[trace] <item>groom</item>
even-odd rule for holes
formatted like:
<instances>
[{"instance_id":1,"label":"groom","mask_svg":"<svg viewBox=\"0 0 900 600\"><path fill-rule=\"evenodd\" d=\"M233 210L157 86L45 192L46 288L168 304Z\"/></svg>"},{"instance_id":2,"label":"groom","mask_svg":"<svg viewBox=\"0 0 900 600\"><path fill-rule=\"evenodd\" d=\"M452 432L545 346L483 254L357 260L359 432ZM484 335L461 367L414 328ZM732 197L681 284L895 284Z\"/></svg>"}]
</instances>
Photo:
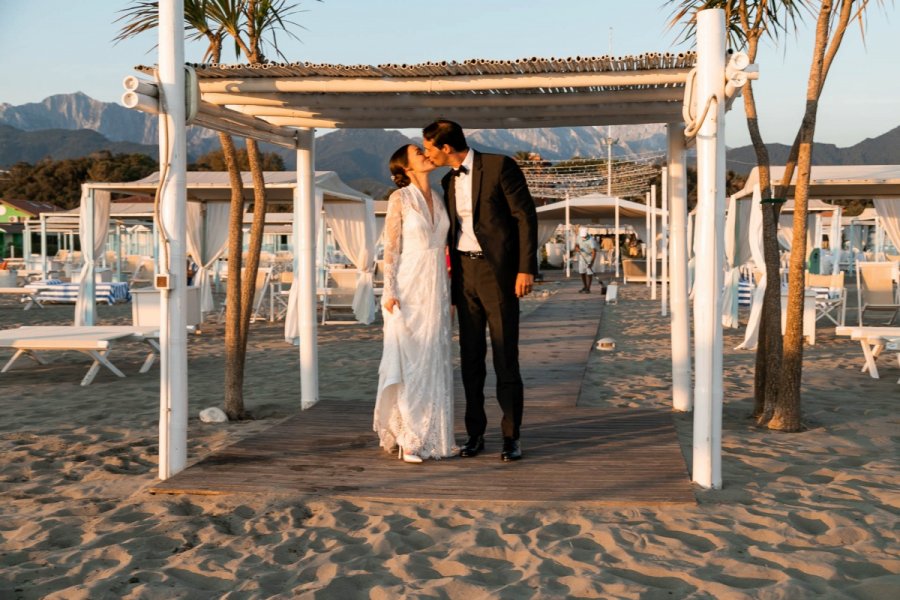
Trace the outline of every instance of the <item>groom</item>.
<instances>
[{"instance_id":1,"label":"groom","mask_svg":"<svg viewBox=\"0 0 900 600\"><path fill-rule=\"evenodd\" d=\"M423 129L423 148L428 159L438 166L449 166L453 169L441 181L451 223L449 241L452 272L452 300L458 311L459 319L462 376L466 398L465 420L468 438L460 453L461 457L474 457L483 451L487 420L484 408L484 395L486 346L485 328L489 328L497 386L497 398L503 413L501 424L503 443L501 459L506 462L522 459L519 436L522 419L524 395L518 360L519 298L531 292L537 268L537 222L535 206L523 174L514 160L507 156L481 153L468 148L461 125L447 120L438 120Z\"/></svg>"}]
</instances>

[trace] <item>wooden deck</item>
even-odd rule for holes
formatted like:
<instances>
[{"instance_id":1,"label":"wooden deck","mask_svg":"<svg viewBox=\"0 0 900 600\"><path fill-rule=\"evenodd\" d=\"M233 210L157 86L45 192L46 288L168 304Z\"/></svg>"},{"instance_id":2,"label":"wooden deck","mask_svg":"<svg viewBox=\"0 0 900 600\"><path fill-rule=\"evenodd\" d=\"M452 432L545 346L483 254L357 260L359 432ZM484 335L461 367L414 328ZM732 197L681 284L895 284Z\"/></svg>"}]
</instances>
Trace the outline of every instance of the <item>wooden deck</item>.
<instances>
[{"instance_id":1,"label":"wooden deck","mask_svg":"<svg viewBox=\"0 0 900 600\"><path fill-rule=\"evenodd\" d=\"M380 449L371 427L374 398L355 402L321 400L318 405L259 434L213 454L152 489L156 493L222 494L273 491L310 496L396 501L447 501L458 503L534 504L544 506L628 505L639 506L696 502L670 413L651 409L612 409L577 407L582 379L604 306L600 295L578 295L575 281L562 283L561 290L524 319L521 327L520 358L526 392L525 420L522 430L523 460L515 463L500 462L499 412L492 392L494 385L490 377L486 387L489 424L486 453L472 459L455 458L409 465ZM456 411L457 439L464 441L462 391L457 372Z\"/></svg>"}]
</instances>

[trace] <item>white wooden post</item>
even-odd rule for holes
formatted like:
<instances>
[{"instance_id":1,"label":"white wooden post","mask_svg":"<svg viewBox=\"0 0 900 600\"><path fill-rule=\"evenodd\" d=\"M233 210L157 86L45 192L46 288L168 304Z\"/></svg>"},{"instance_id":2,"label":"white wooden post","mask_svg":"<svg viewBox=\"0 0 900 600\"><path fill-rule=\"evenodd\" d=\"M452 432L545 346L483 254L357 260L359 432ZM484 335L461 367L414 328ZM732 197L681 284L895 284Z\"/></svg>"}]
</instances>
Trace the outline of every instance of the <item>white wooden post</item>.
<instances>
[{"instance_id":1,"label":"white wooden post","mask_svg":"<svg viewBox=\"0 0 900 600\"><path fill-rule=\"evenodd\" d=\"M723 282L725 151L724 139L725 31L724 10L708 9L697 14L697 34L698 50L696 88L696 113L700 119L708 100L713 99L696 139L698 172L697 244L694 311L696 368L695 375L695 401L693 443L693 480L705 488L720 488L722 484L721 469L722 367L721 291Z\"/></svg>"},{"instance_id":2,"label":"white wooden post","mask_svg":"<svg viewBox=\"0 0 900 600\"><path fill-rule=\"evenodd\" d=\"M91 326L96 325L96 293L95 266L97 257L95 256L95 261L83 274L80 285L84 290L87 300L83 322L79 322L78 311L76 307L76 325ZM83 262L82 269L88 264L85 248L94 243L95 231L95 220L96 200L94 188L89 187L85 200L87 207L87 215L85 221L85 236L81 240L82 258Z\"/></svg>"},{"instance_id":3,"label":"white wooden post","mask_svg":"<svg viewBox=\"0 0 900 600\"><path fill-rule=\"evenodd\" d=\"M571 277L570 269L572 245L571 240L570 209L570 199L568 191L566 191L565 200L565 263L566 278Z\"/></svg>"},{"instance_id":4,"label":"white wooden post","mask_svg":"<svg viewBox=\"0 0 900 600\"><path fill-rule=\"evenodd\" d=\"M314 147L314 130L309 128L297 130L297 187L295 197L295 218L298 222L299 239L295 239L295 261L298 267L295 273L299 284L299 353L301 380L301 408L305 409L314 405L318 400L318 366L316 310L316 250L315 245L317 216L315 194Z\"/></svg>"},{"instance_id":5,"label":"white wooden post","mask_svg":"<svg viewBox=\"0 0 900 600\"><path fill-rule=\"evenodd\" d=\"M47 241L47 224L45 214L40 214L40 228L41 250L41 262L42 280L46 281L48 278L48 264Z\"/></svg>"},{"instance_id":6,"label":"white wooden post","mask_svg":"<svg viewBox=\"0 0 900 600\"><path fill-rule=\"evenodd\" d=\"M615 198L615 276L618 281L620 274L620 204L618 194Z\"/></svg>"},{"instance_id":7,"label":"white wooden post","mask_svg":"<svg viewBox=\"0 0 900 600\"><path fill-rule=\"evenodd\" d=\"M651 224L652 220L650 202L650 193L649 191L645 193L645 231L644 238L645 246L644 250L645 270L645 287L651 287L651 271L650 267L651 259L651 245L648 238L651 236Z\"/></svg>"},{"instance_id":8,"label":"white wooden post","mask_svg":"<svg viewBox=\"0 0 900 600\"><path fill-rule=\"evenodd\" d=\"M160 274L168 274L168 289L161 290L160 367L160 479L165 480L184 469L186 464L188 405L187 389L186 276L186 166L185 89L184 54L183 44L184 20L183 0L172 0L159 3L158 79L163 99L159 117L160 143L160 165L169 163L160 201L161 228L168 241L168 264L159 264Z\"/></svg>"},{"instance_id":9,"label":"white wooden post","mask_svg":"<svg viewBox=\"0 0 900 600\"><path fill-rule=\"evenodd\" d=\"M663 238L661 262L662 271L661 292L661 316L667 316L668 312L668 290L669 268L668 262L669 258L669 240L670 234L668 212L669 214L668 201L668 171L667 167L662 167L661 179L662 209L662 232Z\"/></svg>"},{"instance_id":10,"label":"white wooden post","mask_svg":"<svg viewBox=\"0 0 900 600\"><path fill-rule=\"evenodd\" d=\"M656 185L651 186L649 197L651 209L650 216L650 230L649 234L650 241L650 245L648 246L650 259L648 262L648 278L651 283L651 299L656 301L657 295L656 282L657 278L656 265L658 246L656 241L657 227L656 194Z\"/></svg>"}]
</instances>

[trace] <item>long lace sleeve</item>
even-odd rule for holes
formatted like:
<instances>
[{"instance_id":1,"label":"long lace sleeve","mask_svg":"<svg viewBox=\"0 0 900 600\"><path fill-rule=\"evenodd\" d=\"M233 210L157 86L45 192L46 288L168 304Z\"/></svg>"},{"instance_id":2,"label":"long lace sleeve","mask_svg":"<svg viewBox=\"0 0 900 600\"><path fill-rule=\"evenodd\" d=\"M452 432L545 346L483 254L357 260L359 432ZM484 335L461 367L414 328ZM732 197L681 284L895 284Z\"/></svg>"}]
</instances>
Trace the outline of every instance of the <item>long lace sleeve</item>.
<instances>
[{"instance_id":1,"label":"long lace sleeve","mask_svg":"<svg viewBox=\"0 0 900 600\"><path fill-rule=\"evenodd\" d=\"M399 299L396 280L401 251L402 211L402 190L397 190L389 198L383 237L384 241L384 281L383 304L392 299Z\"/></svg>"}]
</instances>

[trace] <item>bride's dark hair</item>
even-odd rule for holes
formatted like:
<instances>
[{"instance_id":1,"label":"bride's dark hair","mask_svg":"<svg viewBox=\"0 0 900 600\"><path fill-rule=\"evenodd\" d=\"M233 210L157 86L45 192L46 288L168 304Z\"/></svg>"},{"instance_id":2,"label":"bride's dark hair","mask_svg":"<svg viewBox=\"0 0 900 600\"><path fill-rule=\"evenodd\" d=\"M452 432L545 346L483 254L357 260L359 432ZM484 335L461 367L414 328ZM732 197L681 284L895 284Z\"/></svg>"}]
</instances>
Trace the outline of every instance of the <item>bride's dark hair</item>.
<instances>
[{"instance_id":1,"label":"bride's dark hair","mask_svg":"<svg viewBox=\"0 0 900 600\"><path fill-rule=\"evenodd\" d=\"M401 147L396 151L392 155L389 162L389 169L394 183L400 188L408 186L411 181L405 170L409 167L408 153L408 149L412 145L408 144Z\"/></svg>"}]
</instances>

